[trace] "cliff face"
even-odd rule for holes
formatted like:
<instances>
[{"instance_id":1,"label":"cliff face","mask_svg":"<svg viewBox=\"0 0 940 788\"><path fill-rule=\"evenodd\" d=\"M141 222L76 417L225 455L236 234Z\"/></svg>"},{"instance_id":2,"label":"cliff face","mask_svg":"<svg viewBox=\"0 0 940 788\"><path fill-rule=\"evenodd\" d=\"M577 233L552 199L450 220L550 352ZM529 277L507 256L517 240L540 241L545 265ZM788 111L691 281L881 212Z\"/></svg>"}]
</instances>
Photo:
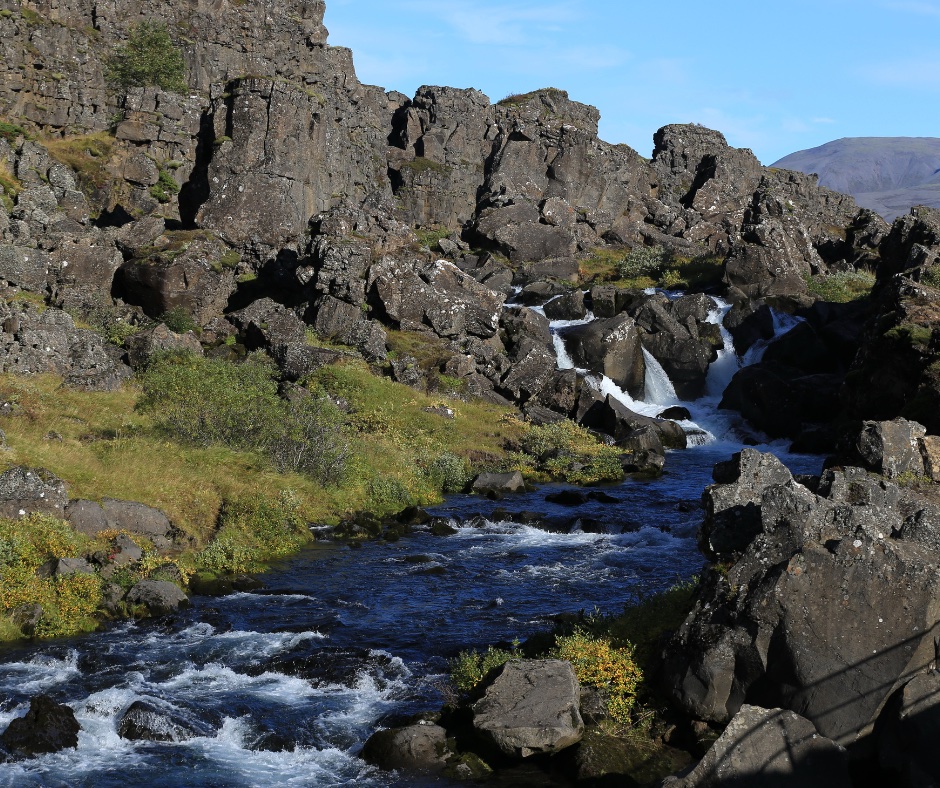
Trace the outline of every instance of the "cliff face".
<instances>
[{"instance_id":1,"label":"cliff face","mask_svg":"<svg viewBox=\"0 0 940 788\"><path fill-rule=\"evenodd\" d=\"M570 100L564 91L548 90L510 98L495 106L479 91L425 86L411 99L358 83L349 50L327 46L323 1L235 3L229 0L140 3L127 0L49 0L23 3L1 0L0 27L4 57L0 72L0 116L24 120L50 134L71 134L113 130L124 152L116 171L132 153L142 153L158 164L172 162L181 194L162 214L218 232L233 245L252 248L260 259L297 244L312 216L343 204L382 203L406 225L468 229L470 237L518 262L570 256L607 241L630 243L679 237L725 255L747 225L761 225L762 219L744 215L762 178L788 191L747 152L730 149L721 134L696 127L668 127L658 132L652 163L625 146L612 146L597 139L598 110ZM184 53L190 92L184 97L152 89L117 92L106 86L104 61L139 21L164 22ZM120 206L135 216L158 209L132 187ZM793 223L772 229L800 244L807 233ZM856 209L848 200L826 224L843 226ZM804 250L799 268L820 267L818 257ZM752 230L750 244L767 245L766 233ZM117 197L104 207L115 210Z\"/></svg>"}]
</instances>

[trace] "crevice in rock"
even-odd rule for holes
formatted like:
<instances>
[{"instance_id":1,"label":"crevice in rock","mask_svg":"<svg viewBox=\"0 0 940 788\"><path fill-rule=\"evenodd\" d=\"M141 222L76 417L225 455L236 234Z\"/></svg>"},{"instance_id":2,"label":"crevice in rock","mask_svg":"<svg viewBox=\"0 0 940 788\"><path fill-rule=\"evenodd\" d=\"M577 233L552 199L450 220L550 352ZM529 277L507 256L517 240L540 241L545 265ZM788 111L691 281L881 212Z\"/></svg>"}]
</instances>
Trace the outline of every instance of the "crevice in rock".
<instances>
[{"instance_id":1,"label":"crevice in rock","mask_svg":"<svg viewBox=\"0 0 940 788\"><path fill-rule=\"evenodd\" d=\"M196 225L196 217L200 208L208 199L210 194L208 172L214 153L214 112L207 110L202 113L195 155L195 165L190 177L182 187L179 194L179 210L183 229L194 229Z\"/></svg>"},{"instance_id":2,"label":"crevice in rock","mask_svg":"<svg viewBox=\"0 0 940 788\"><path fill-rule=\"evenodd\" d=\"M715 177L717 165L716 159L714 155L705 155L697 167L693 182L686 195L680 199L680 203L687 208L691 208L697 193L707 182Z\"/></svg>"}]
</instances>

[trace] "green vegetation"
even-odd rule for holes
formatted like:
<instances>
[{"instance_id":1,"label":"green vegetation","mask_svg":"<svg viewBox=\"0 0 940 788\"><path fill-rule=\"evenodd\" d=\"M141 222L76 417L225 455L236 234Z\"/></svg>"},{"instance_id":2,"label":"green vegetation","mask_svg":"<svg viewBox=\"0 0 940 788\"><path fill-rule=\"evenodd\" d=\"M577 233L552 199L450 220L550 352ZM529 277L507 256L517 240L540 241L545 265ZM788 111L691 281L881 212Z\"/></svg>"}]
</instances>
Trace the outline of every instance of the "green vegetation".
<instances>
[{"instance_id":1,"label":"green vegetation","mask_svg":"<svg viewBox=\"0 0 940 788\"><path fill-rule=\"evenodd\" d=\"M193 317L185 307L177 306L166 311L159 316L159 321L165 325L173 332L179 334L183 334L190 331L197 332L199 327Z\"/></svg>"},{"instance_id":2,"label":"green vegetation","mask_svg":"<svg viewBox=\"0 0 940 788\"><path fill-rule=\"evenodd\" d=\"M31 606L38 604L41 608L33 623L35 637L45 638L93 631L99 624L104 590L108 582L117 582L128 587L160 567L164 568L173 562L156 555L147 541L138 538L137 543L143 551L143 559L132 568L108 566L113 560L112 541L118 532L105 531L93 539L76 533L67 523L48 515L33 514L19 519L0 519L0 640L12 640L23 636L16 618L23 612L29 614ZM93 554L103 562L88 571L56 576L45 566L56 559ZM109 580L101 573L105 566L113 573Z\"/></svg>"},{"instance_id":3,"label":"green vegetation","mask_svg":"<svg viewBox=\"0 0 940 788\"><path fill-rule=\"evenodd\" d=\"M556 637L556 646L550 653L550 657L570 661L581 685L604 690L607 695L607 710L611 719L626 726L631 723L638 689L644 675L634 659L632 645L613 646L608 639L595 636L577 627L571 635Z\"/></svg>"},{"instance_id":4,"label":"green vegetation","mask_svg":"<svg viewBox=\"0 0 940 788\"><path fill-rule=\"evenodd\" d=\"M868 296L874 286L876 278L873 273L862 270L845 272L829 275L822 275L807 277L806 281L809 292L821 300L834 303L845 303Z\"/></svg>"},{"instance_id":5,"label":"green vegetation","mask_svg":"<svg viewBox=\"0 0 940 788\"><path fill-rule=\"evenodd\" d=\"M545 88L521 94L512 94L508 95L497 102L498 106L518 106L526 103L540 94L544 94L556 99L560 99L567 98L567 93L559 89L552 87Z\"/></svg>"},{"instance_id":6,"label":"green vegetation","mask_svg":"<svg viewBox=\"0 0 940 788\"><path fill-rule=\"evenodd\" d=\"M581 685L603 690L607 694L608 715L619 724L631 724L638 688L642 680L642 672L634 660L632 646L613 646L608 638L595 636L577 627L570 635L556 635L553 647L541 656L570 662ZM510 661L520 659L524 656L516 643L510 651L491 646L484 652L464 651L451 661L451 680L458 691L466 695L475 692L493 670Z\"/></svg>"},{"instance_id":7,"label":"green vegetation","mask_svg":"<svg viewBox=\"0 0 940 788\"><path fill-rule=\"evenodd\" d=\"M138 87L156 86L166 91L181 93L186 92L185 67L181 51L173 42L165 24L152 21L143 21L131 29L127 43L115 51L106 61L106 78L112 86L123 89Z\"/></svg>"},{"instance_id":8,"label":"green vegetation","mask_svg":"<svg viewBox=\"0 0 940 788\"><path fill-rule=\"evenodd\" d=\"M446 228L441 227L437 228L426 228L421 230L417 230L416 233L420 246L425 247L433 251L438 249L438 242L444 238L448 237L452 232Z\"/></svg>"},{"instance_id":9,"label":"green vegetation","mask_svg":"<svg viewBox=\"0 0 940 788\"><path fill-rule=\"evenodd\" d=\"M615 247L598 247L580 261L579 272L582 281L588 284L592 283L609 282L625 289L642 289L653 287L693 290L697 290L719 283L723 274L723 262L721 258L705 253L692 257L677 255L662 246L637 246L629 250Z\"/></svg>"},{"instance_id":10,"label":"green vegetation","mask_svg":"<svg viewBox=\"0 0 940 788\"><path fill-rule=\"evenodd\" d=\"M423 157L416 157L413 161L407 162L404 166L416 173L419 174L429 171L440 173L445 173L450 172L451 168L447 166Z\"/></svg>"},{"instance_id":11,"label":"green vegetation","mask_svg":"<svg viewBox=\"0 0 940 788\"><path fill-rule=\"evenodd\" d=\"M664 636L678 628L691 610L697 577L662 593L642 598L626 606L623 614L614 616L594 615L582 618L574 625L560 626L547 643L544 635L536 636L525 644L514 643L510 650L490 646L483 652L471 650L461 652L450 664L451 681L458 692L468 696L477 690L491 671L511 660L524 658L555 658L571 662L581 685L605 691L611 721L622 726L635 726L642 720L646 726L657 712L640 703L656 702L655 689L644 685L644 675L654 675Z\"/></svg>"},{"instance_id":12,"label":"green vegetation","mask_svg":"<svg viewBox=\"0 0 940 788\"><path fill-rule=\"evenodd\" d=\"M153 413L157 427L177 440L200 446L222 445L234 449L266 453L279 471L304 472L323 484L342 480L349 449L338 410L325 396L312 393L289 401L279 398L275 367L265 355L251 354L244 362L236 363L186 354L168 354L152 363L141 379L144 395L137 405L140 410Z\"/></svg>"},{"instance_id":13,"label":"green vegetation","mask_svg":"<svg viewBox=\"0 0 940 788\"><path fill-rule=\"evenodd\" d=\"M91 134L60 138L50 138L41 140L52 158L74 170L77 176L80 188L89 196L106 185L113 179L107 168L114 144L114 138L109 132L97 132Z\"/></svg>"},{"instance_id":14,"label":"green vegetation","mask_svg":"<svg viewBox=\"0 0 940 788\"><path fill-rule=\"evenodd\" d=\"M13 209L13 201L22 189L22 185L18 179L10 172L6 162L0 162L0 200L8 212Z\"/></svg>"},{"instance_id":15,"label":"green vegetation","mask_svg":"<svg viewBox=\"0 0 940 788\"><path fill-rule=\"evenodd\" d=\"M931 327L913 323L901 323L901 324L885 332L884 337L889 340L900 343L905 346L918 346L922 349L927 349L931 343L933 333Z\"/></svg>"},{"instance_id":16,"label":"green vegetation","mask_svg":"<svg viewBox=\"0 0 940 788\"><path fill-rule=\"evenodd\" d=\"M498 470L518 470L537 481L566 481L570 483L586 485L620 481L624 478L619 450L601 442L587 430L568 419L552 424L541 426L525 425L523 437L516 445L516 450L500 462Z\"/></svg>"},{"instance_id":17,"label":"green vegetation","mask_svg":"<svg viewBox=\"0 0 940 788\"><path fill-rule=\"evenodd\" d=\"M931 266L922 271L921 278L921 282L935 289L940 289L940 266Z\"/></svg>"},{"instance_id":18,"label":"green vegetation","mask_svg":"<svg viewBox=\"0 0 940 788\"><path fill-rule=\"evenodd\" d=\"M309 541L309 532L301 513L300 501L292 490L284 490L276 497L254 494L226 502L220 513L220 528L206 547L195 557L198 570L220 573L255 571L263 568L262 556L267 560L290 555Z\"/></svg>"},{"instance_id":19,"label":"green vegetation","mask_svg":"<svg viewBox=\"0 0 940 788\"><path fill-rule=\"evenodd\" d=\"M166 170L160 167L159 171L158 182L151 187L149 193L153 197L161 203L168 203L174 196L180 192L180 187L176 182L171 174Z\"/></svg>"},{"instance_id":20,"label":"green vegetation","mask_svg":"<svg viewBox=\"0 0 940 788\"><path fill-rule=\"evenodd\" d=\"M509 661L519 659L523 657L516 644L511 651L490 646L482 653L472 650L462 652L450 662L450 679L459 692L469 694L478 688L489 673Z\"/></svg>"},{"instance_id":21,"label":"green vegetation","mask_svg":"<svg viewBox=\"0 0 940 788\"><path fill-rule=\"evenodd\" d=\"M29 139L31 135L21 126L0 120L0 139L2 139L12 146L16 143L17 138L21 136Z\"/></svg>"}]
</instances>

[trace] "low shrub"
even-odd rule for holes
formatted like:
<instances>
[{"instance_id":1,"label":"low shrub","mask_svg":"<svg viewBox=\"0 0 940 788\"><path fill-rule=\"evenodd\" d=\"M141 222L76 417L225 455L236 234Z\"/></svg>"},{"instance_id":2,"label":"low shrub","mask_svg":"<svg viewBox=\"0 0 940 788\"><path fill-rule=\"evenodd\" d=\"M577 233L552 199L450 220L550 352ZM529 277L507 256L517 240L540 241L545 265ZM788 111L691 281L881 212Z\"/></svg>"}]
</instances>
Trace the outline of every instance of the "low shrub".
<instances>
[{"instance_id":1,"label":"low shrub","mask_svg":"<svg viewBox=\"0 0 940 788\"><path fill-rule=\"evenodd\" d=\"M642 671L635 661L632 646L613 646L608 639L594 636L581 629L577 629L570 635L556 637L556 645L549 654L553 658L570 661L581 685L604 690L607 696L608 713L613 720L622 724L630 724L632 712L636 702L637 691L642 679Z\"/></svg>"},{"instance_id":2,"label":"low shrub","mask_svg":"<svg viewBox=\"0 0 940 788\"><path fill-rule=\"evenodd\" d=\"M821 300L833 303L845 303L862 298L869 295L875 283L875 274L862 270L825 275L807 277L806 281L809 292Z\"/></svg>"},{"instance_id":3,"label":"low shrub","mask_svg":"<svg viewBox=\"0 0 940 788\"><path fill-rule=\"evenodd\" d=\"M310 532L301 516L299 499L288 489L275 496L255 495L224 501L220 515L218 532L197 558L197 567L216 573L236 573L261 570L264 562L291 554L310 540Z\"/></svg>"},{"instance_id":4,"label":"low shrub","mask_svg":"<svg viewBox=\"0 0 940 788\"><path fill-rule=\"evenodd\" d=\"M178 440L201 446L220 444L234 449L263 452L279 471L304 472L325 485L342 480L350 450L342 414L322 392L302 392L290 402L278 396L277 369L263 353L253 353L240 362L170 353L155 359L141 377L144 395L137 404L138 410L153 414L157 427Z\"/></svg>"},{"instance_id":5,"label":"low shrub","mask_svg":"<svg viewBox=\"0 0 940 788\"><path fill-rule=\"evenodd\" d=\"M462 491L470 480L470 475L467 463L464 459L448 451L443 451L435 456L422 458L419 462L419 466L433 487L445 493L457 493Z\"/></svg>"},{"instance_id":6,"label":"low shrub","mask_svg":"<svg viewBox=\"0 0 940 788\"><path fill-rule=\"evenodd\" d=\"M512 660L521 659L522 656L515 644L512 650L499 649L492 646L488 647L486 651L481 653L474 650L463 651L455 658L450 661L450 676L452 682L459 692L469 694L476 690L485 678L491 671Z\"/></svg>"},{"instance_id":7,"label":"low shrub","mask_svg":"<svg viewBox=\"0 0 940 788\"><path fill-rule=\"evenodd\" d=\"M625 279L634 279L638 277L645 276L652 278L658 278L662 270L670 259L670 255L664 247L656 245L652 247L636 246L618 263L618 274Z\"/></svg>"}]
</instances>

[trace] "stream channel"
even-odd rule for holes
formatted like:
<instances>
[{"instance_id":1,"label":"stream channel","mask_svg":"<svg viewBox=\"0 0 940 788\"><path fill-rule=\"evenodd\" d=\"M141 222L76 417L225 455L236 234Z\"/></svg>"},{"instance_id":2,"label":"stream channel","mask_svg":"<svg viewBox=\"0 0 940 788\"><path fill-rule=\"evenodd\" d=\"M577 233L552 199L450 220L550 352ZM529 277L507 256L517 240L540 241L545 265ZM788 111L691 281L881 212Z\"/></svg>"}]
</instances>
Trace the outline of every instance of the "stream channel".
<instances>
[{"instance_id":1,"label":"stream channel","mask_svg":"<svg viewBox=\"0 0 940 788\"><path fill-rule=\"evenodd\" d=\"M547 494L567 487L555 484L496 503L472 496L453 496L430 512L454 518L457 534L439 537L422 530L395 543L368 543L359 548L320 542L263 574L264 590L218 598L194 597L190 608L168 620L121 623L93 636L0 649L0 730L26 711L30 698L44 692L73 707L82 728L77 749L0 767L0 786L60 788L127 786L410 786L450 784L377 771L356 757L366 739L378 728L441 705L448 660L463 649L526 636L549 629L555 614L621 610L626 602L665 589L696 574L704 564L694 539L702 517L698 504L714 465L742 447L733 416L717 409L721 391L741 364L759 360L759 346L738 359L726 334L725 348L710 368L707 396L686 405L695 423L682 423L696 438L685 451L669 451L665 474L656 480L630 480L602 489L615 502L590 500L574 508L545 501ZM117 735L120 716L136 700L144 700L191 728L198 735L177 743L133 742ZM647 402L635 402L607 379L593 383L637 411L655 415L677 400L665 372L647 355ZM592 522L590 528L562 534L501 519L498 508L539 513L547 520ZM777 454L796 473L819 473L821 457L787 454L782 443L756 447ZM571 366L562 339L567 322L552 323L560 367ZM519 774L512 784L550 785L547 779ZM713 322L719 322L728 306L717 301ZM778 333L793 326L780 318Z\"/></svg>"}]
</instances>

